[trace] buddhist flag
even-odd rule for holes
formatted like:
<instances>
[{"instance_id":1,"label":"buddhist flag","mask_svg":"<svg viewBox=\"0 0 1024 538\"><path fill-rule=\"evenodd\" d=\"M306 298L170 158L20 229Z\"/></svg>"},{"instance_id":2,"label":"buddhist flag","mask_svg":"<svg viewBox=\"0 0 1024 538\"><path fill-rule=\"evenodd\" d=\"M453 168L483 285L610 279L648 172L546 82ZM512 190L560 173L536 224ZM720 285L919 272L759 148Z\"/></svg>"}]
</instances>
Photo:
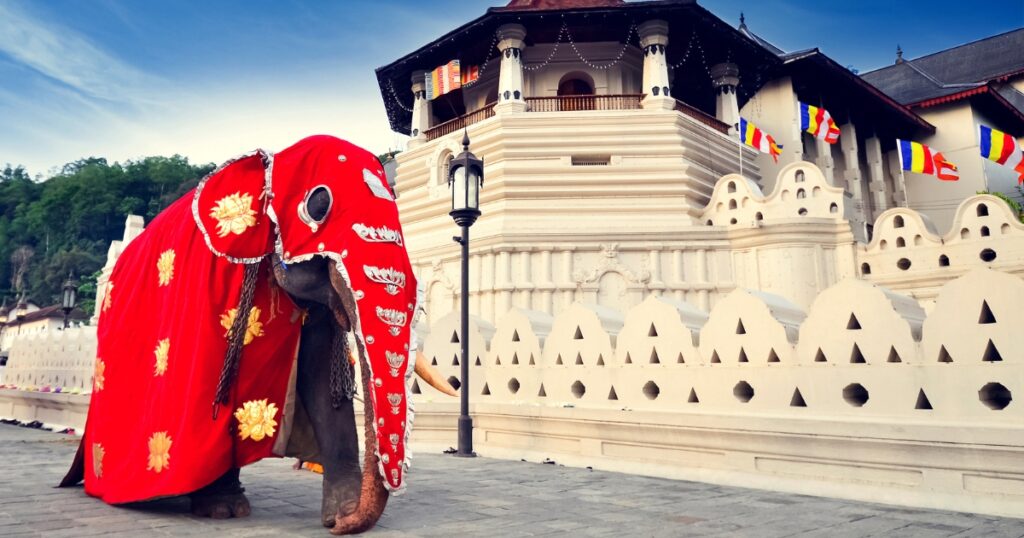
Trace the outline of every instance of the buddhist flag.
<instances>
[{"instance_id":1,"label":"buddhist flag","mask_svg":"<svg viewBox=\"0 0 1024 538\"><path fill-rule=\"evenodd\" d=\"M740 124L739 135L741 142L762 152L770 154L775 162L778 163L778 157L781 153L782 146L777 145L773 137L762 131L753 124L749 122L745 119L741 117Z\"/></svg>"},{"instance_id":2,"label":"buddhist flag","mask_svg":"<svg viewBox=\"0 0 1024 538\"><path fill-rule=\"evenodd\" d=\"M840 131L829 113L823 108L813 106L800 102L801 129L830 144L835 144L838 140Z\"/></svg>"},{"instance_id":3,"label":"buddhist flag","mask_svg":"<svg viewBox=\"0 0 1024 538\"><path fill-rule=\"evenodd\" d=\"M1008 134L980 124L980 152L981 156L1004 166L1014 169L1019 174L1018 183L1024 183L1024 153L1013 137Z\"/></svg>"},{"instance_id":4,"label":"buddhist flag","mask_svg":"<svg viewBox=\"0 0 1024 538\"><path fill-rule=\"evenodd\" d=\"M431 100L461 87L460 64L459 60L453 60L447 64L439 67L426 74L426 85L427 99Z\"/></svg>"},{"instance_id":5,"label":"buddhist flag","mask_svg":"<svg viewBox=\"0 0 1024 538\"><path fill-rule=\"evenodd\" d=\"M475 82L479 79L480 71L480 67L476 65L472 66L469 66L464 69L461 69L461 82L462 86L467 86Z\"/></svg>"},{"instance_id":6,"label":"buddhist flag","mask_svg":"<svg viewBox=\"0 0 1024 538\"><path fill-rule=\"evenodd\" d=\"M933 175L942 180L949 181L957 181L959 177L957 166L946 160L941 152L933 152L928 146L915 142L896 139L903 170L922 174Z\"/></svg>"}]
</instances>

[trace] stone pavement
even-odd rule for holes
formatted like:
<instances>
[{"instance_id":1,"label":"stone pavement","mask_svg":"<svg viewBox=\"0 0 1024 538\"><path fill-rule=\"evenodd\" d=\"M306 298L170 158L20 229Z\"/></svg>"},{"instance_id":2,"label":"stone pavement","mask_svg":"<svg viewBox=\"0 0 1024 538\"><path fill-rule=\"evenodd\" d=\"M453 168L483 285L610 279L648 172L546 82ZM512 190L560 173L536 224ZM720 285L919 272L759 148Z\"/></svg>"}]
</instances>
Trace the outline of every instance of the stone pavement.
<instances>
[{"instance_id":1,"label":"stone pavement","mask_svg":"<svg viewBox=\"0 0 1024 538\"><path fill-rule=\"evenodd\" d=\"M726 487L532 463L486 459L460 459L438 454L417 454L408 493L392 500L372 536L388 537L437 536L748 536L761 538L791 536L897 536L1024 537L1024 520L912 509ZM288 460L266 460L243 469L242 478L254 510L250 518L217 521L193 518L188 512L188 500L179 497L130 508L113 507L85 495L81 489L53 489L68 467L78 441L77 437L0 424L0 536L151 536L176 535L225 536L330 536L319 524L320 478L312 473L292 470Z\"/></svg>"}]
</instances>

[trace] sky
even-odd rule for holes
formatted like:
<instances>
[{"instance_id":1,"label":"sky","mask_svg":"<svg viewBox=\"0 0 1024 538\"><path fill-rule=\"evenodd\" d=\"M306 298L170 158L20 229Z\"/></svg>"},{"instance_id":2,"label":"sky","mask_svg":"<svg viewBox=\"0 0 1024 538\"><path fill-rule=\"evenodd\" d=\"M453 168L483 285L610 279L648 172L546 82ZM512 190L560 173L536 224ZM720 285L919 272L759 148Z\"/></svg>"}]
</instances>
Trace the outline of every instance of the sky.
<instances>
[{"instance_id":1,"label":"sky","mask_svg":"<svg viewBox=\"0 0 1024 538\"><path fill-rule=\"evenodd\" d=\"M0 164L24 165L32 176L48 177L64 163L91 156L120 161L154 155L182 154L195 163L220 162L257 147L277 151L310 134L326 133L345 138L376 153L404 147L406 137L391 132L373 71L505 1L499 0L248 0L151 2L138 0L0 0ZM788 52L817 46L837 61L864 71L892 64L898 43L908 59L1024 26L1024 0L955 1L703 0L699 3L733 26L744 11L749 29Z\"/></svg>"}]
</instances>

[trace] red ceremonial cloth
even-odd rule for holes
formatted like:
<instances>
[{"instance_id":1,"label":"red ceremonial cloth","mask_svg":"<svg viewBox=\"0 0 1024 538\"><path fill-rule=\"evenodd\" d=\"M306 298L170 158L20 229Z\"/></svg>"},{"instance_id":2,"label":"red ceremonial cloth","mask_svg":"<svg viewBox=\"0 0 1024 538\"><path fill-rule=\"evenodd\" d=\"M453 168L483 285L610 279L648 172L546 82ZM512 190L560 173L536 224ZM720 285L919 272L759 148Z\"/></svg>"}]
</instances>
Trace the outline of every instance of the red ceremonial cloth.
<instances>
[{"instance_id":1,"label":"red ceremonial cloth","mask_svg":"<svg viewBox=\"0 0 1024 538\"><path fill-rule=\"evenodd\" d=\"M270 254L275 251L286 265L321 255L335 261L358 305L351 314L358 350L373 378L374 388L365 399L374 409L380 471L386 488L399 493L408 459L405 448L412 417L405 386L416 285L402 239L396 205L375 156L335 137L309 137L273 157L259 152L226 163L162 213L123 252L114 267L101 309L94 387L84 439L86 492L110 503L124 503L192 492L205 486L230 469L283 453L292 417L286 416L285 403L293 387L302 313L272 278ZM227 333L240 301L245 264L259 264L253 308L248 320L238 375L226 403L213 419L215 393L227 349ZM301 213L305 196L318 186L326 186L333 195L333 205L323 222L315 223Z\"/></svg>"}]
</instances>

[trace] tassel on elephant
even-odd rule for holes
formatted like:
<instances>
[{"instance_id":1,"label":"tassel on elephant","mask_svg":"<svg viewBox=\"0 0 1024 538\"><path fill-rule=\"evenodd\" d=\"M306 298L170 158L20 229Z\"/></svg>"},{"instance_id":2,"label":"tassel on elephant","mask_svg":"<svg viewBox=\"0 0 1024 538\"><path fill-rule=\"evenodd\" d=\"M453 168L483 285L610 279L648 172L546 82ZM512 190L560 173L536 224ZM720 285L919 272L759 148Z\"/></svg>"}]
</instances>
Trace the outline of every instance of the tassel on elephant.
<instances>
[{"instance_id":1,"label":"tassel on elephant","mask_svg":"<svg viewBox=\"0 0 1024 538\"><path fill-rule=\"evenodd\" d=\"M268 456L293 456L324 465L322 520L336 534L360 532L374 526L390 496L404 489L412 416L405 378L415 370L439 390L454 393L423 361L415 361L416 345L411 327L417 307L416 283L407 255L393 195L374 155L332 136L309 137L274 156L260 151L229 161L201 181L197 188L162 212L122 253L112 272L100 313L96 366L89 415L82 443L62 487L84 480L86 492L114 505L188 493L195 514L216 517L246 516L250 510L239 481L239 468ZM365 454L360 465L352 400L358 388L364 400ZM355 379L354 361L359 360L361 379Z\"/></svg>"}]
</instances>

